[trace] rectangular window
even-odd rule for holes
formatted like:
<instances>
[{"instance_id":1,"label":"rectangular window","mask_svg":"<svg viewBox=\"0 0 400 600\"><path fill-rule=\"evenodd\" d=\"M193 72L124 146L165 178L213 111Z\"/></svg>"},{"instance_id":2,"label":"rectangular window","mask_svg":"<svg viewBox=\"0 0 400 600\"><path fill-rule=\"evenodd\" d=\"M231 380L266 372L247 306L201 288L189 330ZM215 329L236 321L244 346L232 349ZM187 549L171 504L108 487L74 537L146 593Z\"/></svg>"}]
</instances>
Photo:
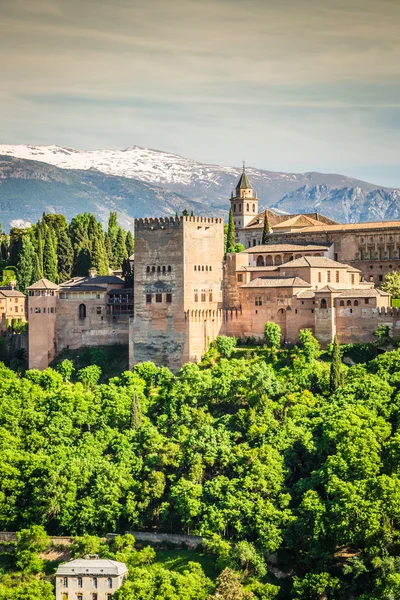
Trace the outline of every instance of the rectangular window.
<instances>
[{"instance_id":1,"label":"rectangular window","mask_svg":"<svg viewBox=\"0 0 400 600\"><path fill-rule=\"evenodd\" d=\"M204 289L202 289L201 292L201 302L206 302L206 293Z\"/></svg>"},{"instance_id":2,"label":"rectangular window","mask_svg":"<svg viewBox=\"0 0 400 600\"><path fill-rule=\"evenodd\" d=\"M360 255L362 261L363 259L364 261L365 257L364 249L360 249Z\"/></svg>"},{"instance_id":3,"label":"rectangular window","mask_svg":"<svg viewBox=\"0 0 400 600\"><path fill-rule=\"evenodd\" d=\"M340 272L338 271L336 271L336 283L339 283L340 276Z\"/></svg>"},{"instance_id":4,"label":"rectangular window","mask_svg":"<svg viewBox=\"0 0 400 600\"><path fill-rule=\"evenodd\" d=\"M262 297L256 297L255 300L255 305L258 306L262 306Z\"/></svg>"},{"instance_id":5,"label":"rectangular window","mask_svg":"<svg viewBox=\"0 0 400 600\"><path fill-rule=\"evenodd\" d=\"M41 309L39 308L35 308L35 313L37 314L41 313Z\"/></svg>"},{"instance_id":6,"label":"rectangular window","mask_svg":"<svg viewBox=\"0 0 400 600\"><path fill-rule=\"evenodd\" d=\"M390 246L388 249L388 258L391 259L393 258L393 250Z\"/></svg>"},{"instance_id":7,"label":"rectangular window","mask_svg":"<svg viewBox=\"0 0 400 600\"><path fill-rule=\"evenodd\" d=\"M354 284L355 282L355 275L353 274L351 274L351 284L355 285Z\"/></svg>"},{"instance_id":8,"label":"rectangular window","mask_svg":"<svg viewBox=\"0 0 400 600\"><path fill-rule=\"evenodd\" d=\"M242 282L243 280L243 276L242 274L238 274L237 278L238 282Z\"/></svg>"},{"instance_id":9,"label":"rectangular window","mask_svg":"<svg viewBox=\"0 0 400 600\"><path fill-rule=\"evenodd\" d=\"M167 303L171 303L172 301L172 295L171 293L167 293L166 296L166 301Z\"/></svg>"},{"instance_id":10,"label":"rectangular window","mask_svg":"<svg viewBox=\"0 0 400 600\"><path fill-rule=\"evenodd\" d=\"M148 304L152 303L152 295L150 294L146 294L146 303Z\"/></svg>"},{"instance_id":11,"label":"rectangular window","mask_svg":"<svg viewBox=\"0 0 400 600\"><path fill-rule=\"evenodd\" d=\"M211 290L209 290L209 302L213 302L213 291Z\"/></svg>"},{"instance_id":12,"label":"rectangular window","mask_svg":"<svg viewBox=\"0 0 400 600\"><path fill-rule=\"evenodd\" d=\"M80 593L78 593L77 596L77 600L83 600L83 595Z\"/></svg>"},{"instance_id":13,"label":"rectangular window","mask_svg":"<svg viewBox=\"0 0 400 600\"><path fill-rule=\"evenodd\" d=\"M379 282L382 282L383 280L383 275L379 275Z\"/></svg>"},{"instance_id":14,"label":"rectangular window","mask_svg":"<svg viewBox=\"0 0 400 600\"><path fill-rule=\"evenodd\" d=\"M162 295L161 293L157 293L156 296L156 303L161 303L162 301Z\"/></svg>"},{"instance_id":15,"label":"rectangular window","mask_svg":"<svg viewBox=\"0 0 400 600\"><path fill-rule=\"evenodd\" d=\"M98 595L97 593L93 593L92 596L92 600L98 600Z\"/></svg>"},{"instance_id":16,"label":"rectangular window","mask_svg":"<svg viewBox=\"0 0 400 600\"><path fill-rule=\"evenodd\" d=\"M318 282L321 283L322 279L322 277L321 272L318 272Z\"/></svg>"},{"instance_id":17,"label":"rectangular window","mask_svg":"<svg viewBox=\"0 0 400 600\"><path fill-rule=\"evenodd\" d=\"M330 283L331 281L331 272L329 271L327 271L327 282Z\"/></svg>"},{"instance_id":18,"label":"rectangular window","mask_svg":"<svg viewBox=\"0 0 400 600\"><path fill-rule=\"evenodd\" d=\"M96 313L97 315L101 314L101 307L97 307L96 309Z\"/></svg>"},{"instance_id":19,"label":"rectangular window","mask_svg":"<svg viewBox=\"0 0 400 600\"><path fill-rule=\"evenodd\" d=\"M199 300L198 290L194 290L194 302L198 302Z\"/></svg>"},{"instance_id":20,"label":"rectangular window","mask_svg":"<svg viewBox=\"0 0 400 600\"><path fill-rule=\"evenodd\" d=\"M374 260L374 251L371 247L369 254L370 254L370 260Z\"/></svg>"},{"instance_id":21,"label":"rectangular window","mask_svg":"<svg viewBox=\"0 0 400 600\"><path fill-rule=\"evenodd\" d=\"M68 587L68 579L69 578L65 577L63 579L63 587L66 588Z\"/></svg>"},{"instance_id":22,"label":"rectangular window","mask_svg":"<svg viewBox=\"0 0 400 600\"><path fill-rule=\"evenodd\" d=\"M18 313L18 307L19 306L15 307L15 312Z\"/></svg>"},{"instance_id":23,"label":"rectangular window","mask_svg":"<svg viewBox=\"0 0 400 600\"><path fill-rule=\"evenodd\" d=\"M50 310L51 313L54 313L54 307L51 307Z\"/></svg>"},{"instance_id":24,"label":"rectangular window","mask_svg":"<svg viewBox=\"0 0 400 600\"><path fill-rule=\"evenodd\" d=\"M365 298L364 302L366 303L364 304L369 304L369 298Z\"/></svg>"}]
</instances>

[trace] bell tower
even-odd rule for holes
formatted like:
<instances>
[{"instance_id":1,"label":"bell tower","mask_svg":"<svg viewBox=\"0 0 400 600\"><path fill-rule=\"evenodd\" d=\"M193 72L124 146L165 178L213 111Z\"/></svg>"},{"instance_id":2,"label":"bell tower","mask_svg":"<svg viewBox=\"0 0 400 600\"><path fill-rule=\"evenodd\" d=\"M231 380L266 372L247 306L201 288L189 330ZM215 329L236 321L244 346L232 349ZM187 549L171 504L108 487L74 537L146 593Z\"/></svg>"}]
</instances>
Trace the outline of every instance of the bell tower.
<instances>
[{"instance_id":1,"label":"bell tower","mask_svg":"<svg viewBox=\"0 0 400 600\"><path fill-rule=\"evenodd\" d=\"M258 213L258 204L259 200L254 191L246 172L245 163L243 163L243 170L236 187L235 194L232 192L230 201L235 227L235 231L236 239L238 236L238 230L244 228Z\"/></svg>"}]
</instances>

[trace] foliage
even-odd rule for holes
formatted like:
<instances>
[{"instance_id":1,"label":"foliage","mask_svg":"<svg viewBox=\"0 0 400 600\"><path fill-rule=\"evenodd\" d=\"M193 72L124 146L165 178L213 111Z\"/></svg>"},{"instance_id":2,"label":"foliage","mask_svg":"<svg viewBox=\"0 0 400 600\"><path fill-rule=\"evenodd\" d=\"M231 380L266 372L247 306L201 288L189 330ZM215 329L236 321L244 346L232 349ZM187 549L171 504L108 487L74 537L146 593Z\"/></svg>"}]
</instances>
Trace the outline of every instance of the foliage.
<instances>
[{"instance_id":1,"label":"foliage","mask_svg":"<svg viewBox=\"0 0 400 600\"><path fill-rule=\"evenodd\" d=\"M378 327L373 333L375 337L376 337L380 340L384 338L388 337L389 333L389 329L387 325L382 324L378 326Z\"/></svg>"},{"instance_id":2,"label":"foliage","mask_svg":"<svg viewBox=\"0 0 400 600\"><path fill-rule=\"evenodd\" d=\"M267 322L264 329L264 335L267 342L268 347L275 349L279 348L281 341L281 330L279 325L273 322Z\"/></svg>"},{"instance_id":3,"label":"foliage","mask_svg":"<svg viewBox=\"0 0 400 600\"><path fill-rule=\"evenodd\" d=\"M319 357L321 353L320 345L317 339L313 335L310 329L302 329L299 333L299 341L298 345L302 350L305 358L308 363L315 359Z\"/></svg>"},{"instance_id":4,"label":"foliage","mask_svg":"<svg viewBox=\"0 0 400 600\"><path fill-rule=\"evenodd\" d=\"M264 245L268 243L268 238L270 231L268 216L267 210L265 210L264 213L264 220L261 245Z\"/></svg>"},{"instance_id":5,"label":"foliage","mask_svg":"<svg viewBox=\"0 0 400 600\"><path fill-rule=\"evenodd\" d=\"M220 335L212 342L211 347L217 349L218 353L223 357L228 358L232 355L234 349L237 343L237 339L234 337Z\"/></svg>"},{"instance_id":6,"label":"foliage","mask_svg":"<svg viewBox=\"0 0 400 600\"><path fill-rule=\"evenodd\" d=\"M17 280L18 288L21 292L26 293L27 287L32 284L35 262L35 251L29 236L25 235L22 239L21 244L21 249L17 266Z\"/></svg>"},{"instance_id":7,"label":"foliage","mask_svg":"<svg viewBox=\"0 0 400 600\"><path fill-rule=\"evenodd\" d=\"M226 243L226 253L230 253L235 252L235 226L233 217L232 208L230 208L229 215L227 234Z\"/></svg>"},{"instance_id":8,"label":"foliage","mask_svg":"<svg viewBox=\"0 0 400 600\"><path fill-rule=\"evenodd\" d=\"M381 286L381 289L390 294L395 298L400 298L400 273L397 271L391 271L384 276L383 282Z\"/></svg>"},{"instance_id":9,"label":"foliage","mask_svg":"<svg viewBox=\"0 0 400 600\"><path fill-rule=\"evenodd\" d=\"M332 392L336 391L339 388L343 381L343 374L342 367L341 352L337 337L335 334L332 350L332 355L330 369L330 388Z\"/></svg>"}]
</instances>

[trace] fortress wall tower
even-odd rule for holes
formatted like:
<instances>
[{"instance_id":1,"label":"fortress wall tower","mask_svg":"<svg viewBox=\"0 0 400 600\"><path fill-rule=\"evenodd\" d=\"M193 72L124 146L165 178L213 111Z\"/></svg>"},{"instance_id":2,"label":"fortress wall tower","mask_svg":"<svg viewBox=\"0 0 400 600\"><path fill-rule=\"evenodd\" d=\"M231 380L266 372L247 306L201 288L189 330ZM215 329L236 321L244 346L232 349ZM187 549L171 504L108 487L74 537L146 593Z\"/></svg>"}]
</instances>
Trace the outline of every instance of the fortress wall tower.
<instances>
[{"instance_id":1,"label":"fortress wall tower","mask_svg":"<svg viewBox=\"0 0 400 600\"><path fill-rule=\"evenodd\" d=\"M135 225L135 272L134 291L135 303L131 342L132 346L130 354L133 364L148 360L160 365L166 365L177 371L185 361L198 361L206 350L209 342L217 336L222 327L223 244L224 240L222 219L194 217L160 219L137 219Z\"/></svg>"},{"instance_id":2,"label":"fortress wall tower","mask_svg":"<svg viewBox=\"0 0 400 600\"><path fill-rule=\"evenodd\" d=\"M29 369L37 369L42 370L48 367L56 355L56 314L58 298L58 286L45 279L43 279L28 288L28 308L29 330L28 359L28 363Z\"/></svg>"}]
</instances>

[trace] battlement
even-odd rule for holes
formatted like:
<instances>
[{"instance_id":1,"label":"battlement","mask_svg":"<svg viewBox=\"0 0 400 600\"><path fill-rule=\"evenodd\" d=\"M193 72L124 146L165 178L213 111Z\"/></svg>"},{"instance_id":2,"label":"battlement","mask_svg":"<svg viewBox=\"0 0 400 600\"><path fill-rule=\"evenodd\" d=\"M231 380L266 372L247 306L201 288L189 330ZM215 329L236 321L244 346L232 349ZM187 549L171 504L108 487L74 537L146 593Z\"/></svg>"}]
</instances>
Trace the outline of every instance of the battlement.
<instances>
[{"instance_id":1,"label":"battlement","mask_svg":"<svg viewBox=\"0 0 400 600\"><path fill-rule=\"evenodd\" d=\"M223 220L222 218L191 216L181 216L179 217L171 217L149 218L141 218L135 220L135 231L144 230L153 230L171 228L182 228L184 223L188 223L215 224L223 224Z\"/></svg>"}]
</instances>

